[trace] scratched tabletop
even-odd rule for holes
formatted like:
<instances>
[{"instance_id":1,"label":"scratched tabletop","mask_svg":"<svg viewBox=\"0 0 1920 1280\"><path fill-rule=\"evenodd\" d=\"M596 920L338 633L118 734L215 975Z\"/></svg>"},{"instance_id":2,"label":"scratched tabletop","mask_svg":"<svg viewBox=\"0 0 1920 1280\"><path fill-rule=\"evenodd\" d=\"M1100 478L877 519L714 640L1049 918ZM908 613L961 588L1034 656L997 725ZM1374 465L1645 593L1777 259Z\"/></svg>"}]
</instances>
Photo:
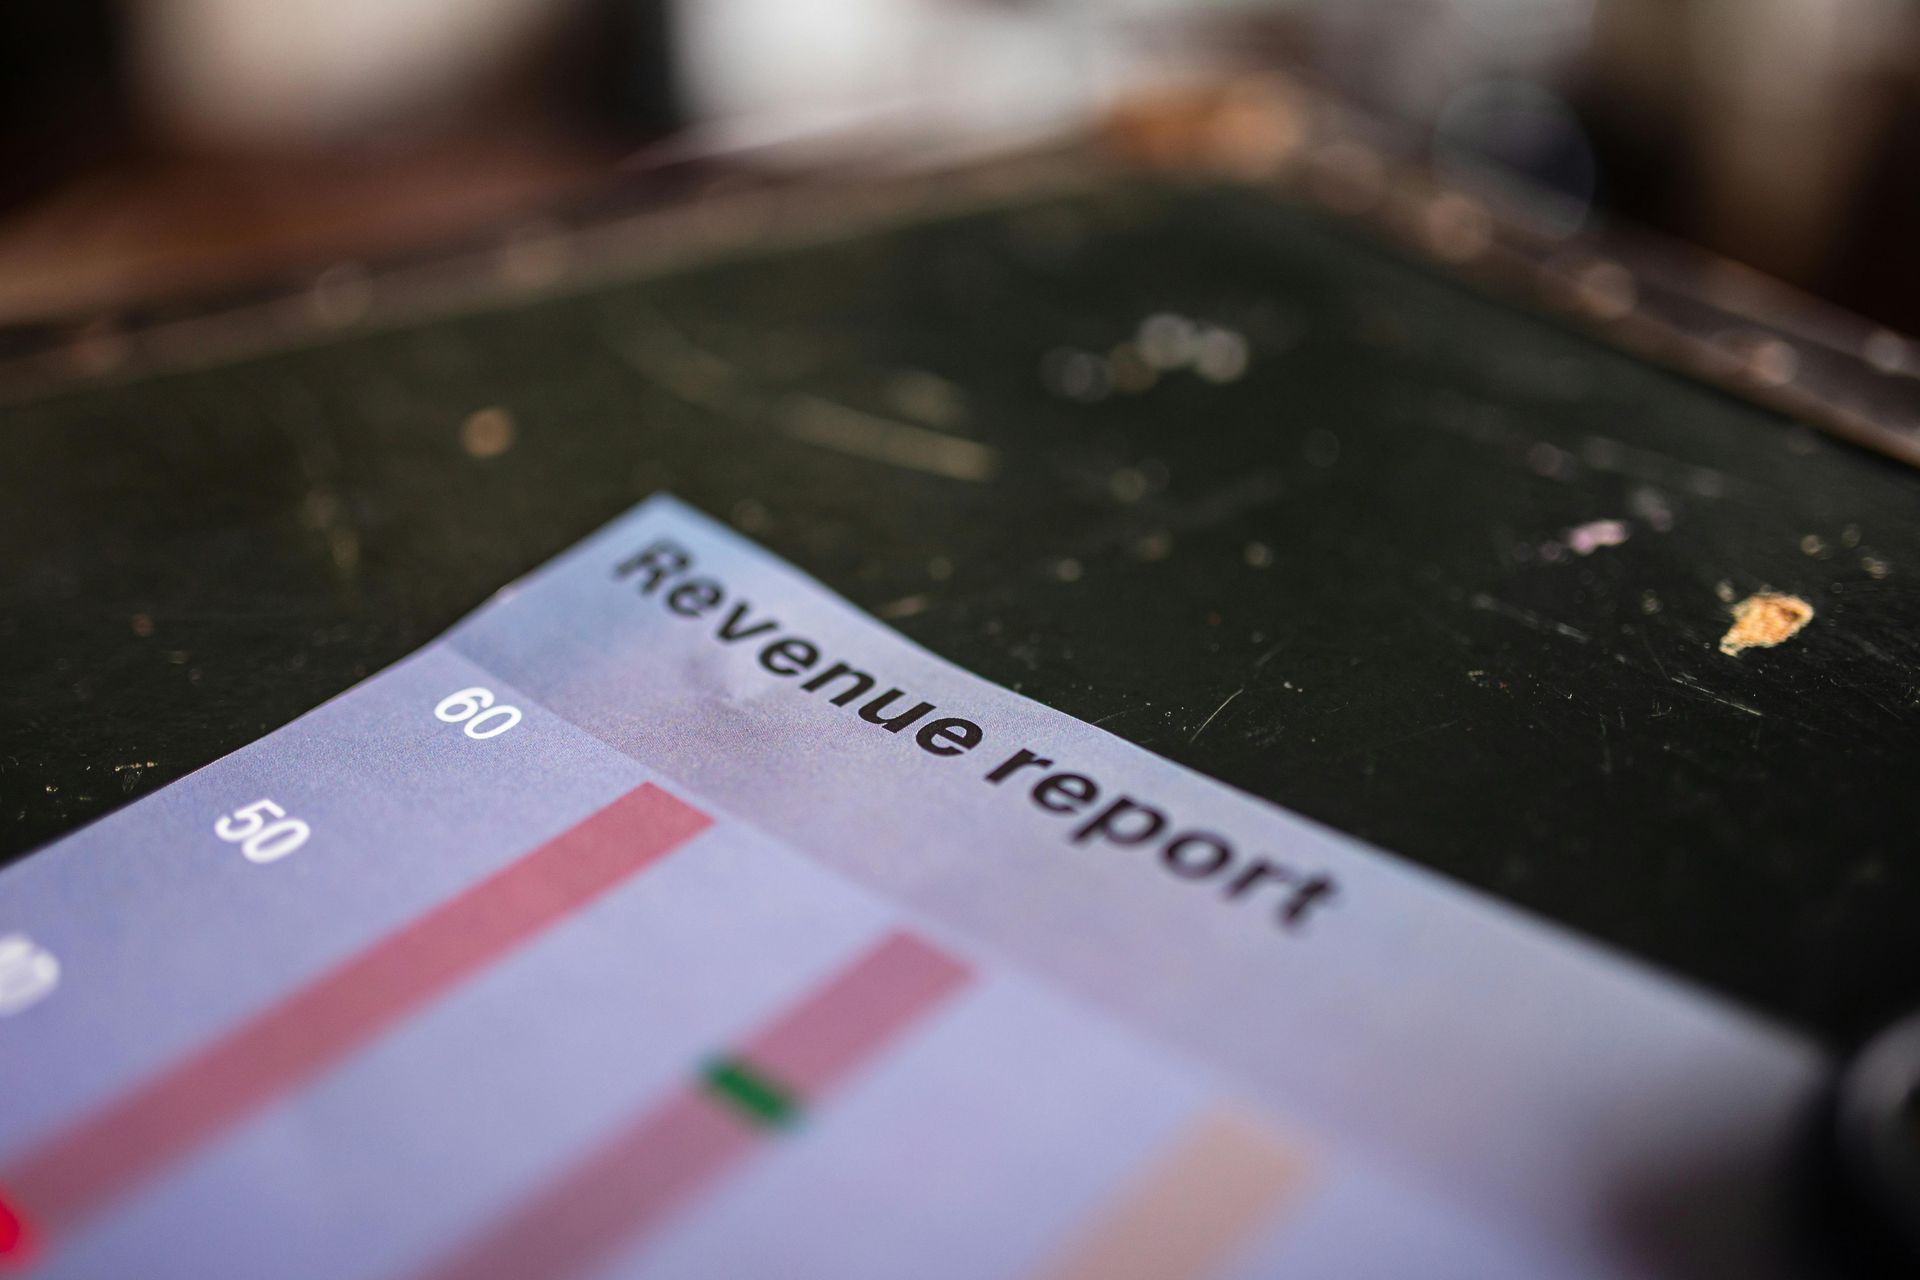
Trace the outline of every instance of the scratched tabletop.
<instances>
[{"instance_id":1,"label":"scratched tabletop","mask_svg":"<svg viewBox=\"0 0 1920 1280\"><path fill-rule=\"evenodd\" d=\"M1920 1000L1920 602L1920 475L1481 294L1320 216L1247 189L1119 181L769 249L721 235L700 261L408 325L347 333L232 362L75 387L0 409L0 854L15 858L258 737L426 642L493 591L655 490L669 490L732 524L948 659L1160 753L1677 972L1841 1045Z\"/></svg>"}]
</instances>

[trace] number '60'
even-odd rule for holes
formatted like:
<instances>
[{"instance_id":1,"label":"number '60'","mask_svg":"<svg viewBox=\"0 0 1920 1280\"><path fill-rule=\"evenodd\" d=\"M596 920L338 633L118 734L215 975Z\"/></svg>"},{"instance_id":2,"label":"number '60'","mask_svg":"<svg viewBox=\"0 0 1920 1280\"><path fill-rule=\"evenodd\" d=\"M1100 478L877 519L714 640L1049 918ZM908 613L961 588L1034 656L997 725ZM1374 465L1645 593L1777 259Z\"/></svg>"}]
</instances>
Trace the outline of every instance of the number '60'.
<instances>
[{"instance_id":1,"label":"number '60'","mask_svg":"<svg viewBox=\"0 0 1920 1280\"><path fill-rule=\"evenodd\" d=\"M505 704L496 705L495 694L487 688L475 686L450 694L435 707L434 714L442 722L463 724L466 736L476 740L490 739L508 731L521 722L522 712L516 707Z\"/></svg>"}]
</instances>

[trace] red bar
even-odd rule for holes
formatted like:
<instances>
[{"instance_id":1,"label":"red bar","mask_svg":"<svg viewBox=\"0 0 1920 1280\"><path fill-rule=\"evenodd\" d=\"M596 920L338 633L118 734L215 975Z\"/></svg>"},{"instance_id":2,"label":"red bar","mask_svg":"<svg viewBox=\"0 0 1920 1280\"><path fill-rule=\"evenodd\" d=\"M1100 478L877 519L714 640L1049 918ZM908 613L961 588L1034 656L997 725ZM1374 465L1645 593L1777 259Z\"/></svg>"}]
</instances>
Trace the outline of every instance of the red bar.
<instances>
[{"instance_id":1,"label":"red bar","mask_svg":"<svg viewBox=\"0 0 1920 1280\"><path fill-rule=\"evenodd\" d=\"M762 1073L802 1096L813 1095L834 1085L907 1025L967 980L967 967L910 934L892 934L832 982L751 1039L738 1055Z\"/></svg>"},{"instance_id":2,"label":"red bar","mask_svg":"<svg viewBox=\"0 0 1920 1280\"><path fill-rule=\"evenodd\" d=\"M688 1089L641 1113L609 1141L416 1280L560 1280L585 1274L656 1229L674 1211L750 1153L765 1133L713 1097ZM909 935L894 933L757 1036L741 1056L772 1075L780 1065L798 1072L813 1092L840 1082L957 990L970 977L964 965ZM780 1084L802 1090L798 1077L779 1073Z\"/></svg>"},{"instance_id":3,"label":"red bar","mask_svg":"<svg viewBox=\"0 0 1920 1280\"><path fill-rule=\"evenodd\" d=\"M549 1280L588 1272L628 1240L661 1225L671 1212L746 1156L760 1141L744 1119L703 1095L686 1091L672 1096L519 1206L459 1252L422 1276L422 1280Z\"/></svg>"},{"instance_id":4,"label":"red bar","mask_svg":"<svg viewBox=\"0 0 1920 1280\"><path fill-rule=\"evenodd\" d=\"M422 1006L663 857L710 825L710 818L649 783L630 792L577 825L418 918L34 1150L0 1177L23 1220L50 1236L68 1231L110 1201L345 1058Z\"/></svg>"}]
</instances>

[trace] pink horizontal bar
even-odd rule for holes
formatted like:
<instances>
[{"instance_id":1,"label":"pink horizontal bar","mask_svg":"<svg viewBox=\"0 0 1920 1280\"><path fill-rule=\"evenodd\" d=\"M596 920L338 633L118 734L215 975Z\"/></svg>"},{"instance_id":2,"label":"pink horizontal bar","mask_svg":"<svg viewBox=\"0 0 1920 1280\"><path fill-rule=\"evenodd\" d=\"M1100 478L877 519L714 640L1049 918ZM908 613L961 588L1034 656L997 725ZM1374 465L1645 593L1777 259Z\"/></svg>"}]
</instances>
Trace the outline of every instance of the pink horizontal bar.
<instances>
[{"instance_id":1,"label":"pink horizontal bar","mask_svg":"<svg viewBox=\"0 0 1920 1280\"><path fill-rule=\"evenodd\" d=\"M45 1234L69 1231L110 1201L338 1062L430 1001L649 866L709 826L712 819L656 787L644 784L496 873L419 917L32 1151L0 1176L16 1213Z\"/></svg>"},{"instance_id":2,"label":"pink horizontal bar","mask_svg":"<svg viewBox=\"0 0 1920 1280\"><path fill-rule=\"evenodd\" d=\"M831 1087L911 1022L924 1014L969 979L967 966L910 934L895 932L825 986L747 1042L737 1055L758 1071L803 1098Z\"/></svg>"},{"instance_id":3,"label":"pink horizontal bar","mask_svg":"<svg viewBox=\"0 0 1920 1280\"><path fill-rule=\"evenodd\" d=\"M421 1275L420 1280L551 1280L587 1273L627 1241L660 1225L674 1210L759 1145L757 1136L742 1117L705 1095L683 1091L659 1105L466 1244L457 1253Z\"/></svg>"},{"instance_id":4,"label":"pink horizontal bar","mask_svg":"<svg viewBox=\"0 0 1920 1280\"><path fill-rule=\"evenodd\" d=\"M656 1230L678 1208L748 1154L761 1140L746 1118L711 1095L688 1090L642 1112L610 1140L415 1280L567 1280L587 1273ZM747 1043L743 1059L799 1093L802 1106L860 1066L968 981L967 967L908 934L890 935Z\"/></svg>"}]
</instances>

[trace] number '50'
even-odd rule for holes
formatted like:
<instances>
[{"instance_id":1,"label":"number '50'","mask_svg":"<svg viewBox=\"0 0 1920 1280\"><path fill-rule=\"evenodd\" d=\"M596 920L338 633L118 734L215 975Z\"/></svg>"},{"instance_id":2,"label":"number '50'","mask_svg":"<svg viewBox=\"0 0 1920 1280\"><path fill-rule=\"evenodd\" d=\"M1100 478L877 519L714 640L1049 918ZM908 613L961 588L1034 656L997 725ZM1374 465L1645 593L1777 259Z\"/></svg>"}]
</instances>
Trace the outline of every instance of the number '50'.
<instances>
[{"instance_id":1,"label":"number '50'","mask_svg":"<svg viewBox=\"0 0 1920 1280\"><path fill-rule=\"evenodd\" d=\"M497 705L494 693L485 687L472 687L449 695L434 708L434 715L442 722L463 724L466 736L476 740L484 740L499 736L521 723L522 713L517 707L504 704Z\"/></svg>"},{"instance_id":2,"label":"number '50'","mask_svg":"<svg viewBox=\"0 0 1920 1280\"><path fill-rule=\"evenodd\" d=\"M311 834L307 822L295 817L288 817L285 810L271 799L263 798L218 819L214 827L215 834L221 840L239 845L246 859L259 864L270 863L290 854L302 846Z\"/></svg>"}]
</instances>

